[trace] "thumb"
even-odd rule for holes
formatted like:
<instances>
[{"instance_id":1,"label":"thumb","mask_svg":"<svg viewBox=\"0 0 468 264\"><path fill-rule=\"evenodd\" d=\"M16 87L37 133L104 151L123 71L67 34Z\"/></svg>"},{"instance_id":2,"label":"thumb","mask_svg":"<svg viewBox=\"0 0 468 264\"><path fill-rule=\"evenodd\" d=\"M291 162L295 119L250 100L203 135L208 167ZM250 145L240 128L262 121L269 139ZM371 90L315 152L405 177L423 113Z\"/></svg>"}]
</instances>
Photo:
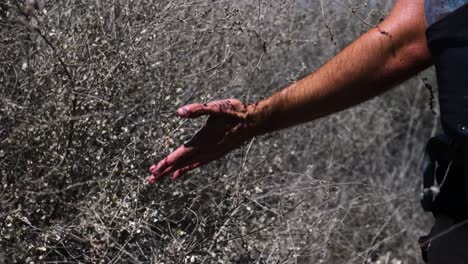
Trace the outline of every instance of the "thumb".
<instances>
[{"instance_id":1,"label":"thumb","mask_svg":"<svg viewBox=\"0 0 468 264\"><path fill-rule=\"evenodd\" d=\"M177 114L181 117L187 118L189 115L188 111L186 106L182 107L181 107L177 110Z\"/></svg>"},{"instance_id":2,"label":"thumb","mask_svg":"<svg viewBox=\"0 0 468 264\"><path fill-rule=\"evenodd\" d=\"M194 118L199 117L205 115L211 114L208 104L194 103L196 104L191 104L181 107L177 110L177 114L181 117L186 118Z\"/></svg>"},{"instance_id":3,"label":"thumb","mask_svg":"<svg viewBox=\"0 0 468 264\"><path fill-rule=\"evenodd\" d=\"M177 114L181 117L186 118L196 118L204 115L224 113L233 111L240 102L235 99L227 99L215 101L205 104L200 103L190 104L182 107L177 110Z\"/></svg>"}]
</instances>

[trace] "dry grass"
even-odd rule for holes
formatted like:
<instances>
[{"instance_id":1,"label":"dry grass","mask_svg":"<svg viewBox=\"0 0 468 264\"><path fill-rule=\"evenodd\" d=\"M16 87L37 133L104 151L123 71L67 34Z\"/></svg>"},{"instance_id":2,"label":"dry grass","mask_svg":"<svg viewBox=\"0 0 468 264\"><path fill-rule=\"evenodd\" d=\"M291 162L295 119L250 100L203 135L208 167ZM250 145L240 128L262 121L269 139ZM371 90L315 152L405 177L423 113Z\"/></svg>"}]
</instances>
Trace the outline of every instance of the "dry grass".
<instances>
[{"instance_id":1,"label":"dry grass","mask_svg":"<svg viewBox=\"0 0 468 264\"><path fill-rule=\"evenodd\" d=\"M421 156L425 140L438 129L438 121L428 108L428 97L421 76L433 81L433 71L428 71L391 92L353 109L292 129L254 140L221 160L191 173L188 180L174 183L167 179L155 187L146 186L147 168L189 137L204 120L188 122L175 118L174 109L185 103L231 97L253 102L313 71L385 15L383 1L372 7L366 0L343 1L279 0L239 1L142 1L120 0L88 1L45 1L39 10L27 15L22 1L4 0L0 5L0 263L368 263L418 263L417 236L428 229L429 219L418 206Z\"/></svg>"}]
</instances>

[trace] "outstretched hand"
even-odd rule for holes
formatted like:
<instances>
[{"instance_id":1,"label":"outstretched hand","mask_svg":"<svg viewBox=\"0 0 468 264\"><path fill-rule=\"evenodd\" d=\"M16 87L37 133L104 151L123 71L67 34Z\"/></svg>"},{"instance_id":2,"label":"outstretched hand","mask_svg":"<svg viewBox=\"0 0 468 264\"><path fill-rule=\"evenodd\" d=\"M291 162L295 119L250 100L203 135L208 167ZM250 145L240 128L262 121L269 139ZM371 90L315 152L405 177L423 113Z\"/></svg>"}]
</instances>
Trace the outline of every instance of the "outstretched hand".
<instances>
[{"instance_id":1,"label":"outstretched hand","mask_svg":"<svg viewBox=\"0 0 468 264\"><path fill-rule=\"evenodd\" d=\"M151 175L148 179L148 184L153 184L159 179L165 175L173 173L172 178L175 180L185 173L221 157L230 151L242 145L251 135L247 121L247 106L236 99L228 99L211 102L206 104L193 104L187 105L178 109L177 114L183 118L195 118L206 115L209 115L205 125L194 135L190 141L180 147L156 164L149 168Z\"/></svg>"}]
</instances>

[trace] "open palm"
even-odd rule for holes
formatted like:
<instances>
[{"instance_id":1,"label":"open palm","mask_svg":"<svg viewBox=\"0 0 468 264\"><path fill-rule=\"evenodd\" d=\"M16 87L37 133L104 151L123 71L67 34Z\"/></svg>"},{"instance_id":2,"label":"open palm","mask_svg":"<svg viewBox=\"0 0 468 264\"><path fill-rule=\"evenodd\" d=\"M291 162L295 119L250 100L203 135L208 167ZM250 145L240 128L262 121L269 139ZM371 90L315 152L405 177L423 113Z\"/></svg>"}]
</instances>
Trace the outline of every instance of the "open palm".
<instances>
[{"instance_id":1,"label":"open palm","mask_svg":"<svg viewBox=\"0 0 468 264\"><path fill-rule=\"evenodd\" d=\"M193 104L182 107L177 112L180 117L187 118L195 118L206 115L210 115L205 125L193 136L191 140L178 148L158 163L149 168L151 175L148 179L149 184L153 184L159 179L165 175L173 173L173 180L177 179L182 175L194 169L221 157L230 151L240 146L245 141L250 138L247 123L247 106L235 99L227 99L204 104Z\"/></svg>"}]
</instances>

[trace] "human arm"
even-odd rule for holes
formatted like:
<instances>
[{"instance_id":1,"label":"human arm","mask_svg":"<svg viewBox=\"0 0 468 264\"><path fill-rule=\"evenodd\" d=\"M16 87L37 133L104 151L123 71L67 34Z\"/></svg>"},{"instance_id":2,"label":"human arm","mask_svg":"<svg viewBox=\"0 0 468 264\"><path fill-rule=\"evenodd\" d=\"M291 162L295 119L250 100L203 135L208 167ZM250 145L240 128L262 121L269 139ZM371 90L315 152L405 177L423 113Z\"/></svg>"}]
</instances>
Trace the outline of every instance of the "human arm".
<instances>
[{"instance_id":1,"label":"human arm","mask_svg":"<svg viewBox=\"0 0 468 264\"><path fill-rule=\"evenodd\" d=\"M301 80L292 84L268 98L250 107L247 118L250 125L257 135L266 133L309 121L343 110L372 98L384 92L431 65L431 58L427 47L425 35L426 24L424 17L424 0L398 0L389 16L381 23L366 33L339 53L318 70Z\"/></svg>"},{"instance_id":2,"label":"human arm","mask_svg":"<svg viewBox=\"0 0 468 264\"><path fill-rule=\"evenodd\" d=\"M178 116L185 118L194 118L204 115L209 115L206 125L187 143L150 168L151 175L148 180L150 185L166 174L173 173L174 180L193 169L218 158L231 150L236 148L251 137L303 123L345 109L374 97L402 82L430 65L431 59L426 45L425 32L426 25L424 17L424 0L398 0L387 19L366 33L338 54L318 70L301 80L292 84L268 98L257 103L247 106L234 99L217 101L206 104L192 104L178 109Z\"/></svg>"}]
</instances>

